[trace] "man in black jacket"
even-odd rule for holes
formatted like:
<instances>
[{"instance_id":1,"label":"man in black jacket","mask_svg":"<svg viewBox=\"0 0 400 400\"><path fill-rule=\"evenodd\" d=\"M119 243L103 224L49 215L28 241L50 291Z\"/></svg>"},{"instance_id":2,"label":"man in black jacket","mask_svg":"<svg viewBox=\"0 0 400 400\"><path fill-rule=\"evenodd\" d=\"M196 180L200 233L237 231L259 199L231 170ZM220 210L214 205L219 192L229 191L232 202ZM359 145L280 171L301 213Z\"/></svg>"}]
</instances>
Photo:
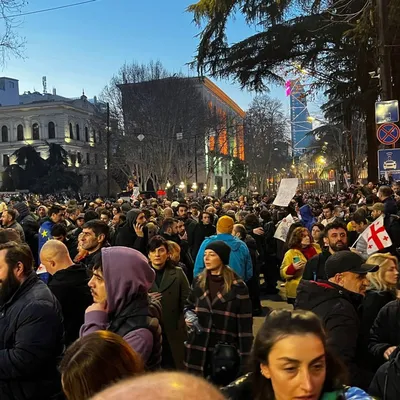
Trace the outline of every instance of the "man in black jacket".
<instances>
[{"instance_id":1,"label":"man in black jacket","mask_svg":"<svg viewBox=\"0 0 400 400\"><path fill-rule=\"evenodd\" d=\"M86 308L92 304L92 297L88 286L89 278L86 267L82 264L74 264L70 256L68 249L64 243L58 240L49 240L43 247L40 255L42 263L52 276L48 286L60 303L64 319L65 335L65 344L68 346L78 338L80 328L84 322L84 316Z\"/></svg>"},{"instance_id":2,"label":"man in black jacket","mask_svg":"<svg viewBox=\"0 0 400 400\"><path fill-rule=\"evenodd\" d=\"M317 282L302 280L298 286L297 297L295 308L310 310L320 317L326 329L328 338L328 347L339 357L349 369L351 385L367 389L372 378L371 374L363 368L362 361L367 350L359 348L360 338L360 321L357 311L362 301L369 283L367 277L367 272L375 272L379 267L374 265L364 264L362 258L354 252L344 250L336 253L329 257L325 265L327 281Z\"/></svg>"},{"instance_id":3,"label":"man in black jacket","mask_svg":"<svg viewBox=\"0 0 400 400\"><path fill-rule=\"evenodd\" d=\"M184 203L180 203L177 210L178 217L184 220L185 229L187 234L187 240L192 257L193 257L194 260L196 256L194 254L196 250L194 246L194 241L198 225L196 221L188 216L188 205Z\"/></svg>"},{"instance_id":4,"label":"man in black jacket","mask_svg":"<svg viewBox=\"0 0 400 400\"><path fill-rule=\"evenodd\" d=\"M57 365L63 351L63 322L59 303L45 284L41 281L33 270L33 257L28 245L11 242L0 245L0 395L0 400L49 400L61 391L60 377L57 370Z\"/></svg>"},{"instance_id":5,"label":"man in black jacket","mask_svg":"<svg viewBox=\"0 0 400 400\"><path fill-rule=\"evenodd\" d=\"M348 240L346 227L342 222L335 221L327 225L324 231L324 242L328 245L327 249L323 249L322 253L316 255L307 261L302 278L306 280L312 280L316 281L321 280L326 280L325 266L326 262L331 255L339 251L346 250L348 249Z\"/></svg>"}]
</instances>

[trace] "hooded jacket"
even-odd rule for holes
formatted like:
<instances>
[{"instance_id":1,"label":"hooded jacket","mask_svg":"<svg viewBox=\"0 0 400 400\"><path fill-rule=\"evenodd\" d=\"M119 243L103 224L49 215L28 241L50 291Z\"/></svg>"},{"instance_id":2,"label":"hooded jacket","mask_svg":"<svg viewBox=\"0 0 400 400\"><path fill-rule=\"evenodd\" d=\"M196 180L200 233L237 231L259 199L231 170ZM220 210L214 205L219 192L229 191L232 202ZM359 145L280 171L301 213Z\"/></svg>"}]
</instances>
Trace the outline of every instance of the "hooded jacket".
<instances>
[{"instance_id":1,"label":"hooded jacket","mask_svg":"<svg viewBox=\"0 0 400 400\"><path fill-rule=\"evenodd\" d=\"M309 310L315 313L322 321L327 332L328 339L327 343L329 348L348 366L352 385L360 387L366 390L372 378L372 374L361 367L364 358L364 354L368 350L359 348L360 319L357 311L363 299L361 295L347 290L330 282L318 282L302 280L298 287L295 309L300 309Z\"/></svg>"},{"instance_id":2,"label":"hooded jacket","mask_svg":"<svg viewBox=\"0 0 400 400\"><path fill-rule=\"evenodd\" d=\"M194 277L200 274L204 268L204 255L206 247L212 242L221 240L227 244L231 249L229 261L229 265L238 275L242 279L247 283L253 275L253 269L252 262L249 251L245 243L230 234L218 234L205 239L200 248L196 258L194 269Z\"/></svg>"},{"instance_id":3,"label":"hooded jacket","mask_svg":"<svg viewBox=\"0 0 400 400\"><path fill-rule=\"evenodd\" d=\"M114 247L102 248L102 267L107 296L107 311L91 311L85 314L85 321L80 332L80 336L84 336L92 332L100 330L109 330L122 336L133 349L141 355L148 367L155 367L161 360L161 328L159 322L161 315L154 317L150 309L150 301L147 294L155 279L155 274L145 257L136 250L118 246Z\"/></svg>"},{"instance_id":4,"label":"hooded jacket","mask_svg":"<svg viewBox=\"0 0 400 400\"><path fill-rule=\"evenodd\" d=\"M135 228L137 218L142 211L139 209L131 209L127 214L126 222L122 225L120 227L116 233L116 236L114 242L116 246L123 246L138 250L144 255L147 256L147 252L148 234L146 226L143 229L144 237L138 237L135 231L134 226Z\"/></svg>"}]
</instances>

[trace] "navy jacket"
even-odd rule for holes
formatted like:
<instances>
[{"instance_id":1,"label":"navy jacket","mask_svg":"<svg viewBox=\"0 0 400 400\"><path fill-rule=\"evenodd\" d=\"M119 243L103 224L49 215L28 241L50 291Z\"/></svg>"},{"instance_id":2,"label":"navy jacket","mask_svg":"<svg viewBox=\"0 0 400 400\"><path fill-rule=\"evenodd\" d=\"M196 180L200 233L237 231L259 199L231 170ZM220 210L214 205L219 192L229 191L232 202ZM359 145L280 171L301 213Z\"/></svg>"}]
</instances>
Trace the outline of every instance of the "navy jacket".
<instances>
[{"instance_id":1,"label":"navy jacket","mask_svg":"<svg viewBox=\"0 0 400 400\"><path fill-rule=\"evenodd\" d=\"M27 278L8 302L0 308L0 400L48 400L61 391L60 382L60 377L57 371L57 364L63 352L63 322L59 304L47 286L32 272Z\"/></svg>"}]
</instances>

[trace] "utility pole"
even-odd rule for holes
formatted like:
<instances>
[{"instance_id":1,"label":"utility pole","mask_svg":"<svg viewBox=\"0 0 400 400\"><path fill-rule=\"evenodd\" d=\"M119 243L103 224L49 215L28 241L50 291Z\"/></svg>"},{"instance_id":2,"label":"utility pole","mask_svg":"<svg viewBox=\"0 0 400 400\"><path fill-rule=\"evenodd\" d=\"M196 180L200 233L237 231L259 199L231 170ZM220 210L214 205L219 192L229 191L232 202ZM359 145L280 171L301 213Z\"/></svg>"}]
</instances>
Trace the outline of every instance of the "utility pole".
<instances>
[{"instance_id":1,"label":"utility pole","mask_svg":"<svg viewBox=\"0 0 400 400\"><path fill-rule=\"evenodd\" d=\"M381 94L382 100L392 100L392 87L391 64L391 58L390 49L388 41L388 28L389 24L388 17L388 8L389 0L377 0L378 24L378 29L380 65L380 80L382 92Z\"/></svg>"},{"instance_id":2,"label":"utility pole","mask_svg":"<svg viewBox=\"0 0 400 400\"><path fill-rule=\"evenodd\" d=\"M110 198L110 185L111 181L110 164L110 110L109 103L107 103L107 120L106 143L106 147L107 155L106 153L107 173L107 197Z\"/></svg>"}]
</instances>

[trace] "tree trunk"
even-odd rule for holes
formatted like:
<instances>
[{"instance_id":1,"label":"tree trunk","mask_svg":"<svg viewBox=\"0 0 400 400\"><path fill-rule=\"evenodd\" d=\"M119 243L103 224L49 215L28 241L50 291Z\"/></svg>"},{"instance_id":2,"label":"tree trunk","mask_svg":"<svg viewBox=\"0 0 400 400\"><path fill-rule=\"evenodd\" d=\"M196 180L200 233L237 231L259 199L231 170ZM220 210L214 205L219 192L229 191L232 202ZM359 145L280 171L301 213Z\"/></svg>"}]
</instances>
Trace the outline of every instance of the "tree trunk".
<instances>
[{"instance_id":1,"label":"tree trunk","mask_svg":"<svg viewBox=\"0 0 400 400\"><path fill-rule=\"evenodd\" d=\"M367 147L368 171L368 180L374 183L378 183L379 178L378 175L378 161L377 157L378 143L376 133L375 114L375 110L374 103L371 103L368 108L366 115L366 125Z\"/></svg>"}]
</instances>

